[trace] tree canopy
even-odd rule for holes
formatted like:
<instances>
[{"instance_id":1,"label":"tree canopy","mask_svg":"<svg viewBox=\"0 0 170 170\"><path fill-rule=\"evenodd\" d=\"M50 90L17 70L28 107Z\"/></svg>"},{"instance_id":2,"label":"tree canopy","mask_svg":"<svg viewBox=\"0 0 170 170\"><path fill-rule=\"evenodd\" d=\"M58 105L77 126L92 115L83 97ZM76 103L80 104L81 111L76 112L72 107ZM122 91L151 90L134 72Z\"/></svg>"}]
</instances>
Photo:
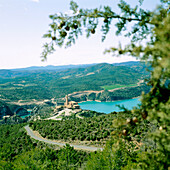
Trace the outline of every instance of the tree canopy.
<instances>
[{"instance_id":1,"label":"tree canopy","mask_svg":"<svg viewBox=\"0 0 170 170\"><path fill-rule=\"evenodd\" d=\"M155 147L146 146L145 151L140 151L137 157L131 163L121 164L119 165L128 169L131 167L138 169L168 169L170 166L170 149L169 144L170 138L169 136L170 128L169 124L170 120L169 112L170 108L170 61L170 15L169 11L170 3L168 0L160 0L160 5L153 11L142 9L141 6L144 0L138 0L139 4L132 8L125 0L120 0L118 6L121 12L118 14L112 10L110 6L105 6L93 9L83 9L78 7L78 4L72 1L70 3L70 9L72 10L72 14L56 14L48 16L52 19L48 33L43 35L45 38L49 38L52 42L44 44L44 49L42 53L42 58L46 59L48 54L55 51L55 45L58 46L70 47L82 33L85 30L87 37L88 37L95 33L100 20L102 23L102 41L104 41L109 31L113 20L117 21L114 27L118 28L114 34L119 35L122 33L132 41L124 47L120 45L116 47L111 47L104 52L114 53L112 55L122 55L127 54L138 58L149 63L152 67L151 71L151 76L146 82L152 87L149 93L142 95L142 103L140 107L129 112L130 118L126 120L116 120L113 124L117 129L117 140L122 142L115 142L114 146L123 142L126 146L126 148L133 144L133 136L129 137L133 130L130 126L138 126L139 122L146 121L146 120L156 125L148 137L148 141L154 142ZM113 152L115 153L119 151L118 150ZM130 30L128 27L130 23ZM102 159L101 155L99 159ZM127 157L126 153L125 157Z\"/></svg>"}]
</instances>

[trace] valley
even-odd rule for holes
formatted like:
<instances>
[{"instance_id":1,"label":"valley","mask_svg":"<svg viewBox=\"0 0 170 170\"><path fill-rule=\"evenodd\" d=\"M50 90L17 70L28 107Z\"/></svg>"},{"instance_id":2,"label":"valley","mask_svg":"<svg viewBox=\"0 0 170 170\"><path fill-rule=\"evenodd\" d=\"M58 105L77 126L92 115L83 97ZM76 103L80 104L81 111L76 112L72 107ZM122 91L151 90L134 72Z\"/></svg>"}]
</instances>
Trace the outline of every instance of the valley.
<instances>
[{"instance_id":1,"label":"valley","mask_svg":"<svg viewBox=\"0 0 170 170\"><path fill-rule=\"evenodd\" d=\"M0 70L0 100L2 104L11 110L8 114L4 111L0 112L2 117L8 115L14 115L15 110L20 108L24 110L23 116L29 114L27 110L33 110L31 115L38 115L44 119L50 117L55 116L55 106L63 105L65 101L65 95L68 95L68 100L77 102L88 101L99 101L103 102L131 99L135 97L139 97L143 90L146 94L150 89L144 82L145 77L146 78L150 76L145 70L146 66L142 63L138 62L126 62L128 63L112 64L106 64L106 63L86 65L72 66L60 66L52 67L52 66L44 68L34 67L23 69L4 70ZM4 109L2 106L0 111Z\"/></svg>"},{"instance_id":2,"label":"valley","mask_svg":"<svg viewBox=\"0 0 170 170\"><path fill-rule=\"evenodd\" d=\"M18 143L20 143L12 153L16 155L22 154L21 148L27 147L22 143L30 141L30 148L46 153L46 151L42 151L43 147L47 148L52 151L57 148L59 152L64 153L68 151L72 148L78 149L70 152L74 152L78 155L75 159L80 163L86 159L90 152L96 152L103 151L103 148L107 145L107 141L111 140L115 128L112 123L118 118L126 118L129 116L123 111L115 111L113 105L110 112L94 111L92 106L89 109L73 108L73 105L69 106L69 102L77 103L78 102L86 102L90 101L95 102L105 102L122 101L140 96L143 91L147 93L150 88L145 84L144 79L150 76L145 71L145 65L138 62L132 62L118 65L103 63L70 68L70 67L56 69L52 68L46 70L45 68L41 69L34 68L21 70L4 70L0 70L0 123L2 127L8 128L7 125L13 127L13 131L9 132L6 129L3 133L12 135L19 123L22 133L18 132ZM136 138L133 138L139 143L143 140L145 136L138 138L139 134L135 133ZM8 149L5 144L2 144L4 152ZM142 123L140 126L146 133L148 129L144 128ZM68 103L66 106L66 94L68 97ZM83 159L80 155L81 154L86 155ZM6 139L10 141L14 136ZM26 149L23 153L29 154Z\"/></svg>"},{"instance_id":3,"label":"valley","mask_svg":"<svg viewBox=\"0 0 170 170\"><path fill-rule=\"evenodd\" d=\"M43 0L9 1L0 2L1 23L0 80L0 170L133 170L170 170L170 69L170 0L165 0L142 0L130 1L126 0L110 1L76 1L72 0L68 1ZM79 63L94 63L92 64L77 64Z\"/></svg>"},{"instance_id":4,"label":"valley","mask_svg":"<svg viewBox=\"0 0 170 170\"><path fill-rule=\"evenodd\" d=\"M6 166L15 166L23 154L30 155L38 152L37 157L41 152L45 155L43 159L47 159L51 160L54 156L52 156L47 152L54 153L57 149L58 155L55 157L59 162L54 162L51 164L60 167L60 163L65 166L64 161L59 159L64 155L70 153L75 153L76 167L81 166L81 163L90 158L90 155L96 155L104 153L111 146L109 142L114 140L113 138L116 132L125 140L131 141L134 146L135 150L140 148L149 146L154 147L154 144L146 140L147 134L151 131L156 128L156 124L146 121L139 121L137 117L137 113L129 114L131 109L139 103L138 98L143 92L147 93L150 89L143 80L149 77L149 74L145 74L145 65L136 62L127 66L122 66L107 64L98 64L81 68L73 68L59 71L53 70L37 70L33 73L29 71L18 73L14 76L1 77L0 82L0 127L3 132L1 137L0 144L3 150L1 154L5 158L3 162ZM4 141L12 143L9 147L14 147L17 149L11 149L11 156L6 156L8 148ZM103 107L106 108L106 104L110 107L109 111L100 109ZM115 109L117 104L123 109ZM83 105L85 106L86 102L90 104L83 109ZM14 161L11 160L14 154L16 156ZM30 148L32 153L29 152L28 147ZM7 165L9 159L11 163ZM117 121L120 125L115 124ZM17 140L13 143L10 141ZM117 126L121 126L122 130ZM79 107L77 104L79 101ZM0 160L0 165L2 164Z\"/></svg>"}]
</instances>

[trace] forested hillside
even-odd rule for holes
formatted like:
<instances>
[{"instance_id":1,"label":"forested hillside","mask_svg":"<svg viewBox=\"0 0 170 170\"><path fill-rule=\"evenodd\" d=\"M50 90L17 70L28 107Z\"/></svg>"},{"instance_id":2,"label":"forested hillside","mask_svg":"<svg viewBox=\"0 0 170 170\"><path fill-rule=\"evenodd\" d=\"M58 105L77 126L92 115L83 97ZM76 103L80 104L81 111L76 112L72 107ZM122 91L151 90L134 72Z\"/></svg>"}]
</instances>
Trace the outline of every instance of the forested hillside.
<instances>
[{"instance_id":1,"label":"forested hillside","mask_svg":"<svg viewBox=\"0 0 170 170\"><path fill-rule=\"evenodd\" d=\"M112 144L108 142L112 141L111 137L118 129L112 124L118 119L131 119L133 122L124 122L124 127L127 124L131 124L131 128L129 125L129 130L133 127L133 134L126 132L127 134L120 132L119 133L124 136L127 140L131 141L131 138L137 142L134 143L136 150L139 146L142 152L146 146L149 146L151 149L154 148L154 141L147 141L146 137L149 132L156 128L154 124L147 121L141 122L136 122L133 116L125 112L118 113L114 112L107 115L103 114L96 117L80 119L78 118L73 118L66 120L58 121L48 120L41 120L30 122L29 124L32 129L38 131L42 137L49 139L63 141L61 142L74 143L84 145L90 145L103 146L107 143L104 152L98 151L90 154L85 151L78 151L67 145L63 149L56 146L48 145L47 144L33 139L28 136L24 128L26 124L10 125L0 125L0 149L0 169L64 169L62 168L69 169L89 169L88 167L91 162L91 157L95 156L99 157L106 152L109 156L108 148ZM119 154L122 154L122 158L126 158L124 162L127 164L129 158L126 156L127 150L120 150L117 148L119 150ZM129 154L134 154L133 159L137 158L138 150L133 151ZM142 147L140 147L139 143L142 143ZM113 166L117 166L116 162ZM103 158L108 160L108 157ZM121 157L117 157L116 160Z\"/></svg>"},{"instance_id":2,"label":"forested hillside","mask_svg":"<svg viewBox=\"0 0 170 170\"><path fill-rule=\"evenodd\" d=\"M149 92L150 87L143 84L143 85L132 87L128 87L112 91L105 90L100 92L82 93L81 93L78 95L73 95L75 94L70 95L69 99L77 102L90 100L95 101L93 100L102 101L112 101L119 100L130 99L135 97L139 97L143 91L144 92L146 93Z\"/></svg>"},{"instance_id":3,"label":"forested hillside","mask_svg":"<svg viewBox=\"0 0 170 170\"><path fill-rule=\"evenodd\" d=\"M86 144L88 144L105 145L107 140L109 140L116 129L113 125L114 120L123 118L129 118L129 114L122 112L118 113L114 112L113 113L100 115L96 117L80 119L76 118L68 119L62 121L48 120L41 120L34 122L30 122L29 124L32 129L38 131L42 137L49 139L55 140L59 140L64 142L75 143L73 142L81 143L86 142ZM138 142L144 142L147 131L149 131L153 129L154 128L153 124L149 124L146 120L145 122L140 123L138 127L136 127L136 123L132 122L133 126L134 129L133 134Z\"/></svg>"},{"instance_id":4,"label":"forested hillside","mask_svg":"<svg viewBox=\"0 0 170 170\"><path fill-rule=\"evenodd\" d=\"M88 153L83 151L77 151L68 145L61 149L57 147L48 146L42 142L36 141L30 138L26 133L24 129L25 124L19 124L17 125L0 125L0 160L0 169L18 169L22 170L25 169L55 169L57 170L65 168L70 169L76 169L82 165L87 159Z\"/></svg>"},{"instance_id":5,"label":"forested hillside","mask_svg":"<svg viewBox=\"0 0 170 170\"><path fill-rule=\"evenodd\" d=\"M8 71L2 70L0 72L6 72L5 76L1 76L0 83L0 97L5 99L16 100L21 100L38 99L36 100L44 99L59 98L63 97L67 94L79 91L90 90L102 90L105 88L102 86L123 85L123 86L130 85L136 85L140 80L144 80L148 75L145 70L145 64L135 64L137 63L127 65L123 66L120 65L116 66L109 64L104 63L102 64L98 64L90 66L83 68L84 67L68 69L61 71L54 70L32 71L31 69L30 73L27 69L27 72L22 71L18 72L16 76L12 70ZM10 77L9 74L14 74L14 76Z\"/></svg>"}]
</instances>

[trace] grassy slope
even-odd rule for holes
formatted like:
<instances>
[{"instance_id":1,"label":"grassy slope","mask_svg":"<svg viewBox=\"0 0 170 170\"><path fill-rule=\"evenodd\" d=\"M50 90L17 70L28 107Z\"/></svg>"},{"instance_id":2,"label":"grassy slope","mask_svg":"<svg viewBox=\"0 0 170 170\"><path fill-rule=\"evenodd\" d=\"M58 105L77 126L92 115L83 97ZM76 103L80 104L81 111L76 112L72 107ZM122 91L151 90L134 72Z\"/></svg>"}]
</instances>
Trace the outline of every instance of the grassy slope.
<instances>
[{"instance_id":1,"label":"grassy slope","mask_svg":"<svg viewBox=\"0 0 170 170\"><path fill-rule=\"evenodd\" d=\"M128 85L112 85L100 86L105 90L112 90L118 88L124 88L128 87L137 86L137 84L132 84Z\"/></svg>"}]
</instances>

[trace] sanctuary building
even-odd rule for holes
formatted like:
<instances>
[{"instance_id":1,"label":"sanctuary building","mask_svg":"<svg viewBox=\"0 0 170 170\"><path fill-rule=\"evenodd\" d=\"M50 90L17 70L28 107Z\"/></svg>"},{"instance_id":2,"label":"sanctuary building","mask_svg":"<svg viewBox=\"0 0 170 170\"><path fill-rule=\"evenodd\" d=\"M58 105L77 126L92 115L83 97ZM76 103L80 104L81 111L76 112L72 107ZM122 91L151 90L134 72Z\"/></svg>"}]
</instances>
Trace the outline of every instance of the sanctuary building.
<instances>
[{"instance_id":1,"label":"sanctuary building","mask_svg":"<svg viewBox=\"0 0 170 170\"><path fill-rule=\"evenodd\" d=\"M77 102L73 101L68 101L68 95L66 95L65 98L65 102L64 106L67 108L80 109L80 107Z\"/></svg>"}]
</instances>

